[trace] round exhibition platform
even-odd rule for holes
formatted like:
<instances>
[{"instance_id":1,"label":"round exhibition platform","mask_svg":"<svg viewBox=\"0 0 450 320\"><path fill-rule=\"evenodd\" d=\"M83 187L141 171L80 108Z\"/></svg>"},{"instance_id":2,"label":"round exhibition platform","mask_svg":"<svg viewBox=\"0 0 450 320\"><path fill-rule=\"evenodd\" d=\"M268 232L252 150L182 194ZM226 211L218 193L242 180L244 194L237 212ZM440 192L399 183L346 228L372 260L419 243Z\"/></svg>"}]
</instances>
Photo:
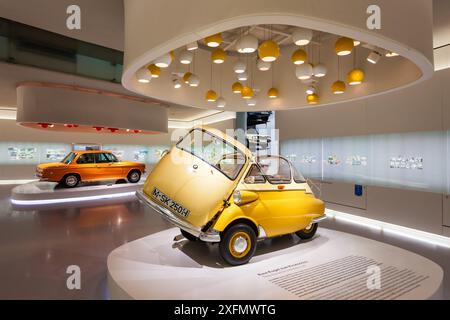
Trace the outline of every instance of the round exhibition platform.
<instances>
[{"instance_id":1,"label":"round exhibition platform","mask_svg":"<svg viewBox=\"0 0 450 320\"><path fill-rule=\"evenodd\" d=\"M108 284L112 299L214 299L256 300L265 299L361 299L365 300L378 299L439 299L442 294L443 271L439 265L419 255L390 245L360 237L319 227L318 233L315 238L309 241L302 241L294 235L260 241L256 254L249 264L237 267L230 267L219 257L218 245L184 240L177 242L172 241L179 233L179 229L166 230L126 244L114 250L108 257Z\"/></svg>"}]
</instances>

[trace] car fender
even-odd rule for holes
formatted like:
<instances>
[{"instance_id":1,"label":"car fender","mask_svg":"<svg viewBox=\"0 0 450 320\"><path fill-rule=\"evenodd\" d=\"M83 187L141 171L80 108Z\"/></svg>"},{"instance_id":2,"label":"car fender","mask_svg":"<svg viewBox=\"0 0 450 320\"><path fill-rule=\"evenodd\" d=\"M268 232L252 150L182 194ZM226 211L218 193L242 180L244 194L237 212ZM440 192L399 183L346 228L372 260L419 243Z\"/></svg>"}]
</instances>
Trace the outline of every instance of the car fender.
<instances>
[{"instance_id":1,"label":"car fender","mask_svg":"<svg viewBox=\"0 0 450 320\"><path fill-rule=\"evenodd\" d=\"M217 231L222 232L232 223L235 221L242 219L246 220L252 223L254 227L258 230L258 223L252 218L246 215L240 207L233 203L231 205L224 209L214 224L213 229Z\"/></svg>"}]
</instances>

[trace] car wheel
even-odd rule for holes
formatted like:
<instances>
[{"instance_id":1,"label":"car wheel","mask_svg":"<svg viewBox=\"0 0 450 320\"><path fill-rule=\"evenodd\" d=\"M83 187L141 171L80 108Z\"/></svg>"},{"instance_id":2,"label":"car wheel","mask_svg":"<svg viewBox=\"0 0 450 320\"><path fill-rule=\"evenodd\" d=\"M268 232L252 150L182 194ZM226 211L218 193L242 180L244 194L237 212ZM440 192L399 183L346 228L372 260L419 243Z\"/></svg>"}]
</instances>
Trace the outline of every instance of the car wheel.
<instances>
[{"instance_id":1,"label":"car wheel","mask_svg":"<svg viewBox=\"0 0 450 320\"><path fill-rule=\"evenodd\" d=\"M141 173L135 169L128 174L127 179L130 183L137 183L139 182L141 177Z\"/></svg>"},{"instance_id":2,"label":"car wheel","mask_svg":"<svg viewBox=\"0 0 450 320\"><path fill-rule=\"evenodd\" d=\"M307 240L313 238L316 233L318 226L318 224L316 223L312 223L306 228L297 232L296 231L297 236L304 240Z\"/></svg>"},{"instance_id":3,"label":"car wheel","mask_svg":"<svg viewBox=\"0 0 450 320\"><path fill-rule=\"evenodd\" d=\"M194 242L198 240L198 238L186 231L182 229L180 229L181 231L181 235L182 233L183 237L190 241Z\"/></svg>"},{"instance_id":4,"label":"car wheel","mask_svg":"<svg viewBox=\"0 0 450 320\"><path fill-rule=\"evenodd\" d=\"M219 246L221 256L225 261L231 265L235 266L242 265L248 263L253 256L256 250L256 246L257 238L254 230L249 225L245 224L238 224L231 227L224 232L222 239Z\"/></svg>"},{"instance_id":5,"label":"car wheel","mask_svg":"<svg viewBox=\"0 0 450 320\"><path fill-rule=\"evenodd\" d=\"M63 179L62 183L65 187L70 188L74 188L78 185L80 181L79 177L75 174L67 174Z\"/></svg>"}]
</instances>

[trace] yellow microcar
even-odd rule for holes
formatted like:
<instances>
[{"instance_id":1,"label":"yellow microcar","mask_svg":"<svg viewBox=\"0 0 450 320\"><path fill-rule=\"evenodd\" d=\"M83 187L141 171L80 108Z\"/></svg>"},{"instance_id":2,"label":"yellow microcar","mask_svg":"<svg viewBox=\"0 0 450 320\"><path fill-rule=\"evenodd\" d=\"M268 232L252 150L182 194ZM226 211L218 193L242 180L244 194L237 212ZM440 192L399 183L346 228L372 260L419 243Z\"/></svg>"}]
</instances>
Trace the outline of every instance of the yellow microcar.
<instances>
[{"instance_id":1,"label":"yellow microcar","mask_svg":"<svg viewBox=\"0 0 450 320\"><path fill-rule=\"evenodd\" d=\"M162 216L180 228L183 236L192 241L219 242L220 252L225 261L232 265L239 265L247 263L255 253L257 240L295 233L302 239L311 239L317 231L317 223L325 218L323 202L315 197L306 181L296 169L285 158L277 156L254 157L250 150L236 140L220 131L205 127L196 127L173 147L160 161L148 177L142 190L138 191L137 195L140 200L154 209Z\"/></svg>"}]
</instances>

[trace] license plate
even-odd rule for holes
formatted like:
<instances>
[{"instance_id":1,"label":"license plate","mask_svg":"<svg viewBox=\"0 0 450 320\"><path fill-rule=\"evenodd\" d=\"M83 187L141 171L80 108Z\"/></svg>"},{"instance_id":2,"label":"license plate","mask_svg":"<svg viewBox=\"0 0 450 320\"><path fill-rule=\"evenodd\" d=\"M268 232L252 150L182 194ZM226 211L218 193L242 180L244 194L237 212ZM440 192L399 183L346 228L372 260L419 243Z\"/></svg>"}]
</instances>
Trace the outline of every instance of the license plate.
<instances>
[{"instance_id":1,"label":"license plate","mask_svg":"<svg viewBox=\"0 0 450 320\"><path fill-rule=\"evenodd\" d=\"M166 195L156 188L155 187L152 193L153 198L155 199L173 212L181 216L186 218L189 215L190 211L171 199L171 198Z\"/></svg>"}]
</instances>

